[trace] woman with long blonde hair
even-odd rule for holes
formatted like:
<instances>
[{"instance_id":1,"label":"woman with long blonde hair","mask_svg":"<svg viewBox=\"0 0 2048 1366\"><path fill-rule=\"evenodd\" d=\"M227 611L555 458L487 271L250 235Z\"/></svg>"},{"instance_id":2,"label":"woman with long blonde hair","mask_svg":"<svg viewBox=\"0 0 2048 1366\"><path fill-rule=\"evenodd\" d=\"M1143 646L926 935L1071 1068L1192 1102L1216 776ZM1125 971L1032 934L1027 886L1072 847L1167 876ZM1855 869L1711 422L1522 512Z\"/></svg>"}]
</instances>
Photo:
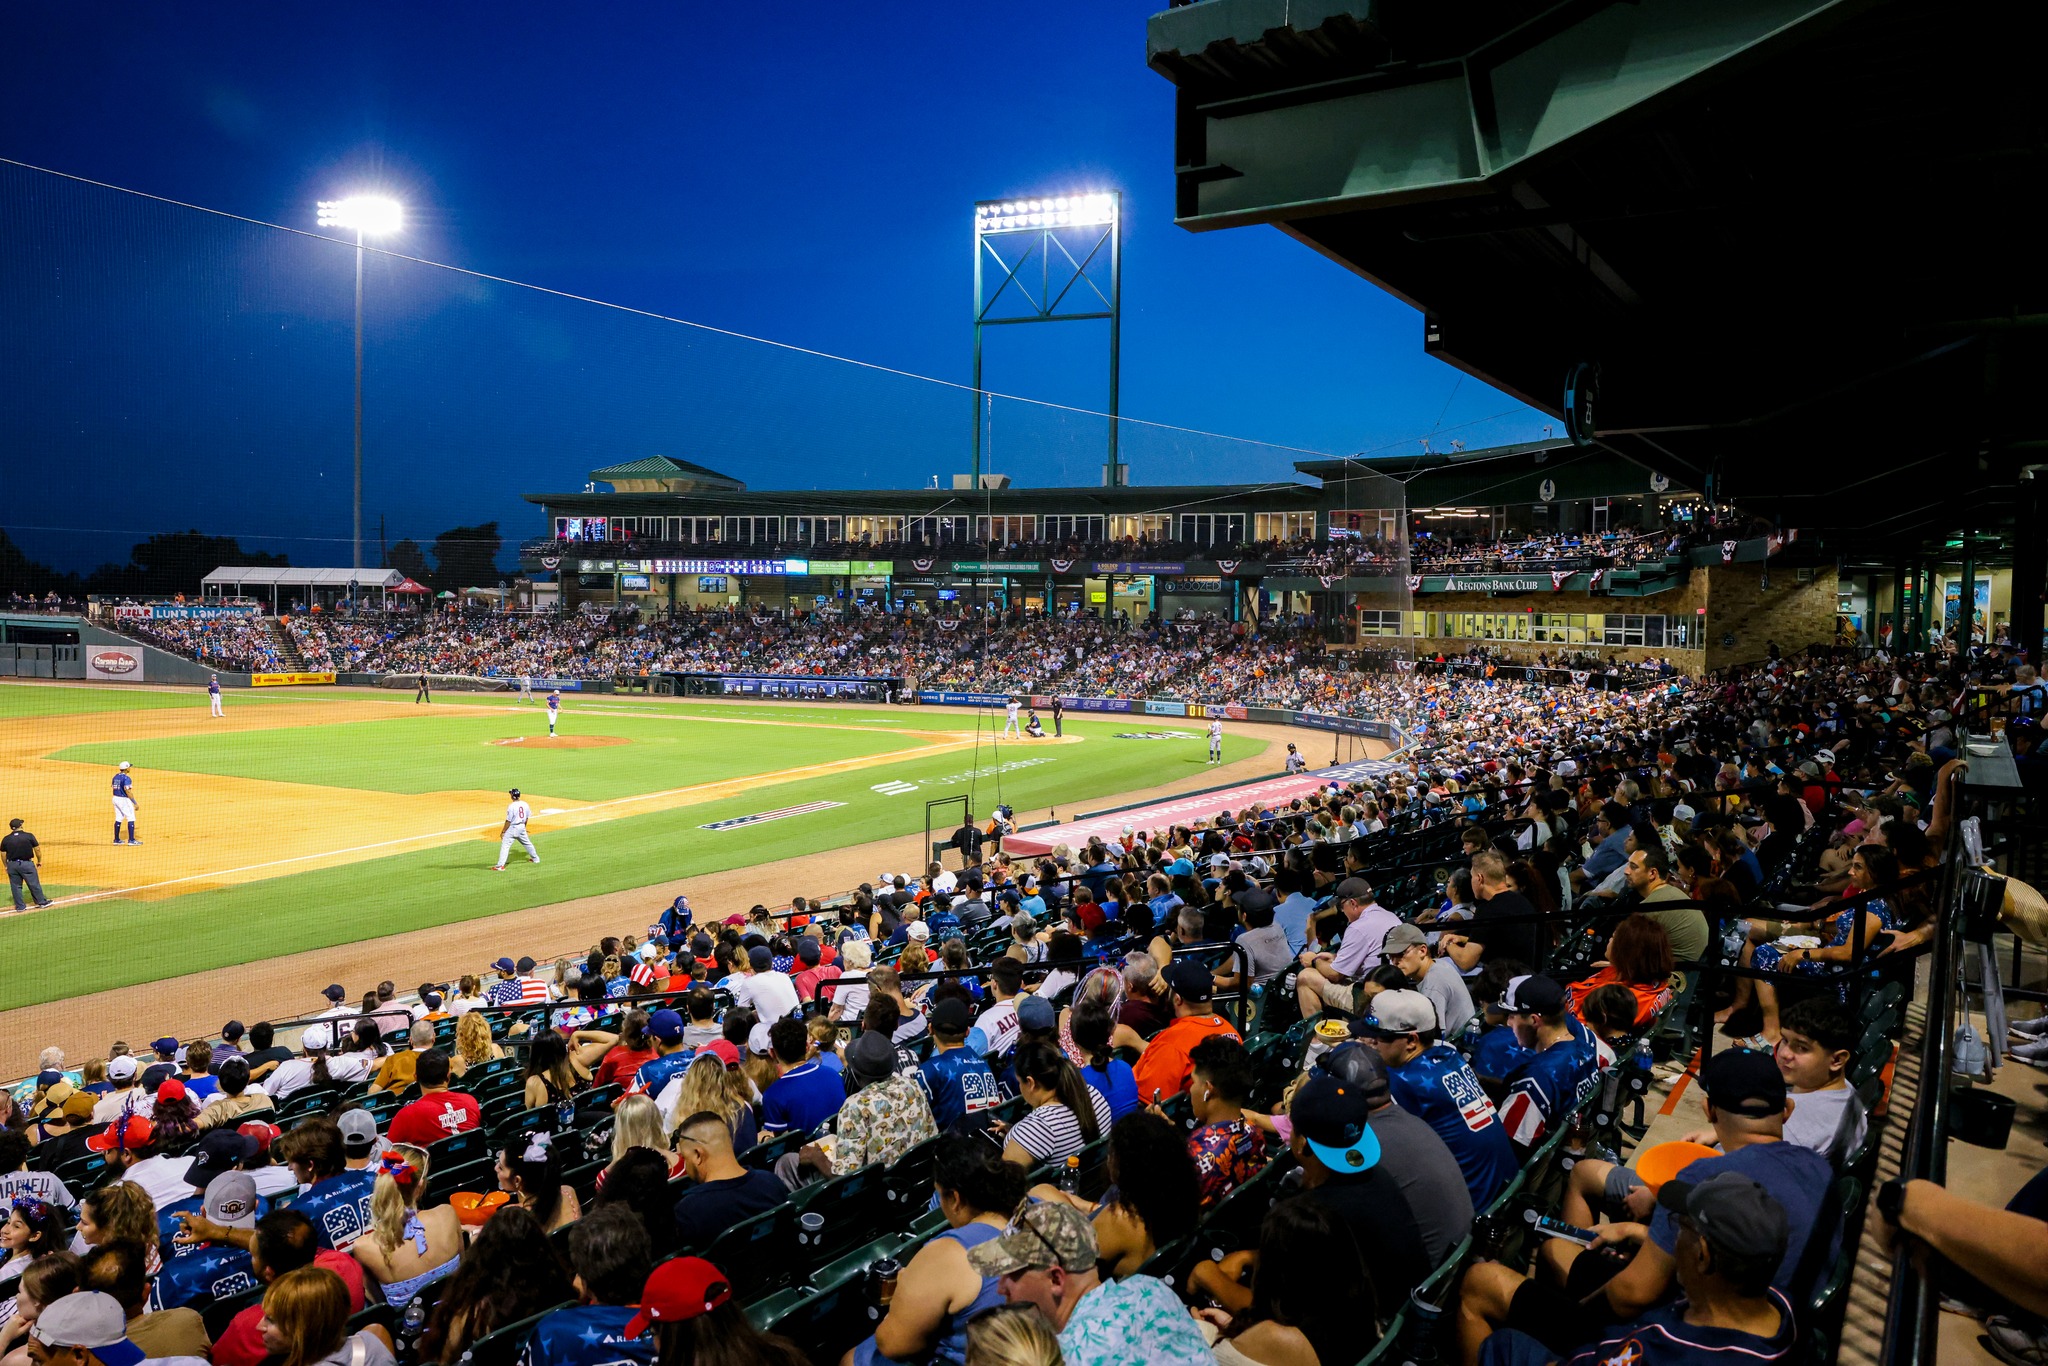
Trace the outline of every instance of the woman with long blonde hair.
<instances>
[{"instance_id":1,"label":"woman with long blonde hair","mask_svg":"<svg viewBox=\"0 0 2048 1366\"><path fill-rule=\"evenodd\" d=\"M370 1234L355 1241L350 1250L368 1279L380 1286L387 1304L404 1306L424 1287L450 1275L459 1261L463 1246L463 1228L453 1207L445 1204L422 1211L417 1206L425 1188L428 1163L426 1151L407 1145L394 1145L379 1156L372 1196Z\"/></svg>"},{"instance_id":2,"label":"woman with long blonde hair","mask_svg":"<svg viewBox=\"0 0 2048 1366\"><path fill-rule=\"evenodd\" d=\"M504 1056L503 1050L492 1037L488 1021L481 1015L466 1013L459 1018L455 1034L455 1055L451 1060L451 1071L458 1077L469 1068L500 1059Z\"/></svg>"},{"instance_id":3,"label":"woman with long blonde hair","mask_svg":"<svg viewBox=\"0 0 2048 1366\"><path fill-rule=\"evenodd\" d=\"M617 1162L633 1148L646 1148L658 1154L674 1174L678 1169L679 1159L664 1128L660 1110L654 1099L643 1094L624 1096L613 1109L614 1123L612 1146L612 1161Z\"/></svg>"},{"instance_id":4,"label":"woman with long blonde hair","mask_svg":"<svg viewBox=\"0 0 2048 1366\"><path fill-rule=\"evenodd\" d=\"M710 1111L725 1119L734 1136L735 1155L750 1151L758 1138L758 1129L742 1072L728 1069L718 1057L708 1052L700 1052L681 1077L678 1098L668 1115L675 1126L699 1112ZM672 1137L664 1147L673 1148Z\"/></svg>"}]
</instances>

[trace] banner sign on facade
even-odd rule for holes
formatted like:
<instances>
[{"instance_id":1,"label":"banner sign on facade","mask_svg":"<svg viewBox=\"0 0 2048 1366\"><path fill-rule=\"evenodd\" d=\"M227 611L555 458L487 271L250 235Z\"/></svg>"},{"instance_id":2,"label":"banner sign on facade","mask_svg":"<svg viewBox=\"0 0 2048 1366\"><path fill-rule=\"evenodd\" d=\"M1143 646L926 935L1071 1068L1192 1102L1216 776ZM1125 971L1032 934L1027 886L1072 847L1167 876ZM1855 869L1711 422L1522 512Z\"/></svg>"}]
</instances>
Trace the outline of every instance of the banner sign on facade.
<instances>
[{"instance_id":1,"label":"banner sign on facade","mask_svg":"<svg viewBox=\"0 0 2048 1366\"><path fill-rule=\"evenodd\" d=\"M928 704L962 706L1005 706L1009 699L1008 695L929 690L920 690L917 697L920 703Z\"/></svg>"},{"instance_id":2,"label":"banner sign on facade","mask_svg":"<svg viewBox=\"0 0 2048 1366\"><path fill-rule=\"evenodd\" d=\"M1163 586L1163 592L1180 594L1220 594L1226 591L1224 579L1217 577L1199 577L1185 576L1168 578Z\"/></svg>"},{"instance_id":3,"label":"banner sign on facade","mask_svg":"<svg viewBox=\"0 0 2048 1366\"><path fill-rule=\"evenodd\" d=\"M1127 713L1133 711L1135 703L1130 699L1106 698L1063 697L1062 701L1063 709L1069 711L1087 711L1113 713Z\"/></svg>"},{"instance_id":4,"label":"banner sign on facade","mask_svg":"<svg viewBox=\"0 0 2048 1366\"><path fill-rule=\"evenodd\" d=\"M89 680L131 682L143 682L145 673L145 653L140 647L122 647L88 646L85 650L85 677Z\"/></svg>"},{"instance_id":5,"label":"banner sign on facade","mask_svg":"<svg viewBox=\"0 0 2048 1366\"><path fill-rule=\"evenodd\" d=\"M952 572L957 573L985 573L1011 575L1043 572L1042 563L1035 561L957 561L952 561Z\"/></svg>"},{"instance_id":6,"label":"banner sign on facade","mask_svg":"<svg viewBox=\"0 0 2048 1366\"><path fill-rule=\"evenodd\" d=\"M1094 562L1092 571L1099 575L1183 575L1187 569L1186 562Z\"/></svg>"},{"instance_id":7,"label":"banner sign on facade","mask_svg":"<svg viewBox=\"0 0 2048 1366\"><path fill-rule=\"evenodd\" d=\"M720 558L623 562L620 567L631 566L635 571L665 574L703 575L777 576L808 573L807 562L778 559L738 559ZM605 562L598 563L600 573Z\"/></svg>"},{"instance_id":8,"label":"banner sign on facade","mask_svg":"<svg viewBox=\"0 0 2048 1366\"><path fill-rule=\"evenodd\" d=\"M1450 575L1444 577L1439 591L1493 593L1543 591L1552 587L1548 573L1521 575L1474 576Z\"/></svg>"},{"instance_id":9,"label":"banner sign on facade","mask_svg":"<svg viewBox=\"0 0 2048 1366\"><path fill-rule=\"evenodd\" d=\"M1383 721L1303 711L1295 713L1294 724L1302 727L1380 739L1389 739L1393 735L1390 726Z\"/></svg>"},{"instance_id":10,"label":"banner sign on facade","mask_svg":"<svg viewBox=\"0 0 2048 1366\"><path fill-rule=\"evenodd\" d=\"M178 604L151 604L148 610L149 618L157 620L215 620L252 617L258 614L259 608L254 604L217 604L200 605Z\"/></svg>"},{"instance_id":11,"label":"banner sign on facade","mask_svg":"<svg viewBox=\"0 0 2048 1366\"><path fill-rule=\"evenodd\" d=\"M719 694L729 696L817 699L853 698L874 701L887 701L894 679L865 677L715 675L691 674L684 677L707 680L716 685Z\"/></svg>"},{"instance_id":12,"label":"banner sign on facade","mask_svg":"<svg viewBox=\"0 0 2048 1366\"><path fill-rule=\"evenodd\" d=\"M785 564L788 574L819 576L842 575L889 577L894 573L894 561L850 560L811 560L787 560Z\"/></svg>"},{"instance_id":13,"label":"banner sign on facade","mask_svg":"<svg viewBox=\"0 0 2048 1366\"><path fill-rule=\"evenodd\" d=\"M313 685L333 685L337 680L334 672L291 672L287 673L256 673L251 675L250 683L252 687Z\"/></svg>"},{"instance_id":14,"label":"banner sign on facade","mask_svg":"<svg viewBox=\"0 0 2048 1366\"><path fill-rule=\"evenodd\" d=\"M1188 715L1186 703L1177 701L1149 700L1144 703L1144 713L1152 715L1183 716Z\"/></svg>"}]
</instances>

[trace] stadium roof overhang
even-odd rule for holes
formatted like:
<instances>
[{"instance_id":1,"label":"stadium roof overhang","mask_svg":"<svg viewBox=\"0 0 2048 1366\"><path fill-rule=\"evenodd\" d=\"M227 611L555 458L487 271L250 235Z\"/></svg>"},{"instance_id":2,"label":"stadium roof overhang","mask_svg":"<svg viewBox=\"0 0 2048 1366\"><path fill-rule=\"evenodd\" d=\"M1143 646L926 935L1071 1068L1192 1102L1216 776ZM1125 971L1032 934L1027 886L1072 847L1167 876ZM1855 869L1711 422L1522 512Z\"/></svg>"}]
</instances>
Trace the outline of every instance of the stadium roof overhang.
<instances>
[{"instance_id":1,"label":"stadium roof overhang","mask_svg":"<svg viewBox=\"0 0 2048 1366\"><path fill-rule=\"evenodd\" d=\"M1196 230L1269 222L1424 311L1424 348L1526 402L1564 418L1568 378L1585 365L1598 374L1585 425L1598 445L1788 526L1817 530L1850 562L1937 554L1960 528L2012 522L2023 467L2048 458L2048 407L2033 401L2033 380L2048 362L2048 260L2036 233L2048 171L2048 87L2033 69L2048 16L2019 4L1932 7L1903 0L1573 0L1540 8L1498 0L1448 6L1437 0L1208 0L1159 13L1149 23L1149 65L1177 85L1176 221Z\"/></svg>"},{"instance_id":2,"label":"stadium roof overhang","mask_svg":"<svg viewBox=\"0 0 2048 1366\"><path fill-rule=\"evenodd\" d=\"M1417 509L1471 505L1496 506L1692 492L1690 486L1646 472L1640 465L1602 447L1580 447L1566 440L1549 440L1463 451L1308 460L1295 462L1296 471L1322 481L1326 488L1341 490L1348 480L1380 477L1398 480L1404 486L1403 505Z\"/></svg>"}]
</instances>

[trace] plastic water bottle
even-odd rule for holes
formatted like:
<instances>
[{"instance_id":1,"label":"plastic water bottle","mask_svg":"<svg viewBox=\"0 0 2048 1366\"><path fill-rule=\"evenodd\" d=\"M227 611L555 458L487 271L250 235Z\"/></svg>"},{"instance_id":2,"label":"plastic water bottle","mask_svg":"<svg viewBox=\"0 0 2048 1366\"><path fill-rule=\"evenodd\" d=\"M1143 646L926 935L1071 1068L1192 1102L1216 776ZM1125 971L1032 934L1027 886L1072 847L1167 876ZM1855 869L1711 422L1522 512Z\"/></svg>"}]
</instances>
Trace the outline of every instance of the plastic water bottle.
<instances>
[{"instance_id":1,"label":"plastic water bottle","mask_svg":"<svg viewBox=\"0 0 2048 1366\"><path fill-rule=\"evenodd\" d=\"M407 1304L402 1316L400 1337L407 1342L416 1341L423 1331L427 1316L426 1306L420 1298L416 1297Z\"/></svg>"},{"instance_id":2,"label":"plastic water bottle","mask_svg":"<svg viewBox=\"0 0 2048 1366\"><path fill-rule=\"evenodd\" d=\"M1722 948L1725 962L1731 964L1739 963L1742 948L1748 937L1749 923L1746 919L1737 919L1729 923L1723 933Z\"/></svg>"},{"instance_id":3,"label":"plastic water bottle","mask_svg":"<svg viewBox=\"0 0 2048 1366\"><path fill-rule=\"evenodd\" d=\"M1058 1187L1062 1192L1073 1193L1078 1192L1081 1162L1078 1155L1067 1157L1065 1166L1058 1179Z\"/></svg>"}]
</instances>

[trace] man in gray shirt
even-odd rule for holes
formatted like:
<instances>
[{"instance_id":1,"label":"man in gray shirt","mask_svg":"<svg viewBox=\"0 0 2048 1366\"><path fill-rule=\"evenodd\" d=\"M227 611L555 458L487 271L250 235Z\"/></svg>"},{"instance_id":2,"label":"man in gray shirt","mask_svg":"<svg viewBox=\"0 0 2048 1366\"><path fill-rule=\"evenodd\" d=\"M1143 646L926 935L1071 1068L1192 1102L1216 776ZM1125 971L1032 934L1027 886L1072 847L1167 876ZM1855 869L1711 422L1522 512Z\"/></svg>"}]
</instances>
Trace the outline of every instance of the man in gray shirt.
<instances>
[{"instance_id":1,"label":"man in gray shirt","mask_svg":"<svg viewBox=\"0 0 2048 1366\"><path fill-rule=\"evenodd\" d=\"M1414 925L1404 923L1388 931L1381 951L1384 961L1398 968L1435 1007L1440 1025L1440 1036L1448 1041L1457 1039L1475 1012L1475 1007L1463 976L1453 961L1433 956L1425 933Z\"/></svg>"},{"instance_id":2,"label":"man in gray shirt","mask_svg":"<svg viewBox=\"0 0 2048 1366\"><path fill-rule=\"evenodd\" d=\"M1381 1149L1379 1167L1394 1179L1418 1224L1422 1245L1431 1267L1436 1266L1469 1234L1475 1216L1468 1183L1446 1143L1427 1122L1394 1104L1384 1062L1376 1049L1358 1044L1346 1044L1319 1059L1317 1064L1363 1094L1369 1107L1367 1122Z\"/></svg>"}]
</instances>

